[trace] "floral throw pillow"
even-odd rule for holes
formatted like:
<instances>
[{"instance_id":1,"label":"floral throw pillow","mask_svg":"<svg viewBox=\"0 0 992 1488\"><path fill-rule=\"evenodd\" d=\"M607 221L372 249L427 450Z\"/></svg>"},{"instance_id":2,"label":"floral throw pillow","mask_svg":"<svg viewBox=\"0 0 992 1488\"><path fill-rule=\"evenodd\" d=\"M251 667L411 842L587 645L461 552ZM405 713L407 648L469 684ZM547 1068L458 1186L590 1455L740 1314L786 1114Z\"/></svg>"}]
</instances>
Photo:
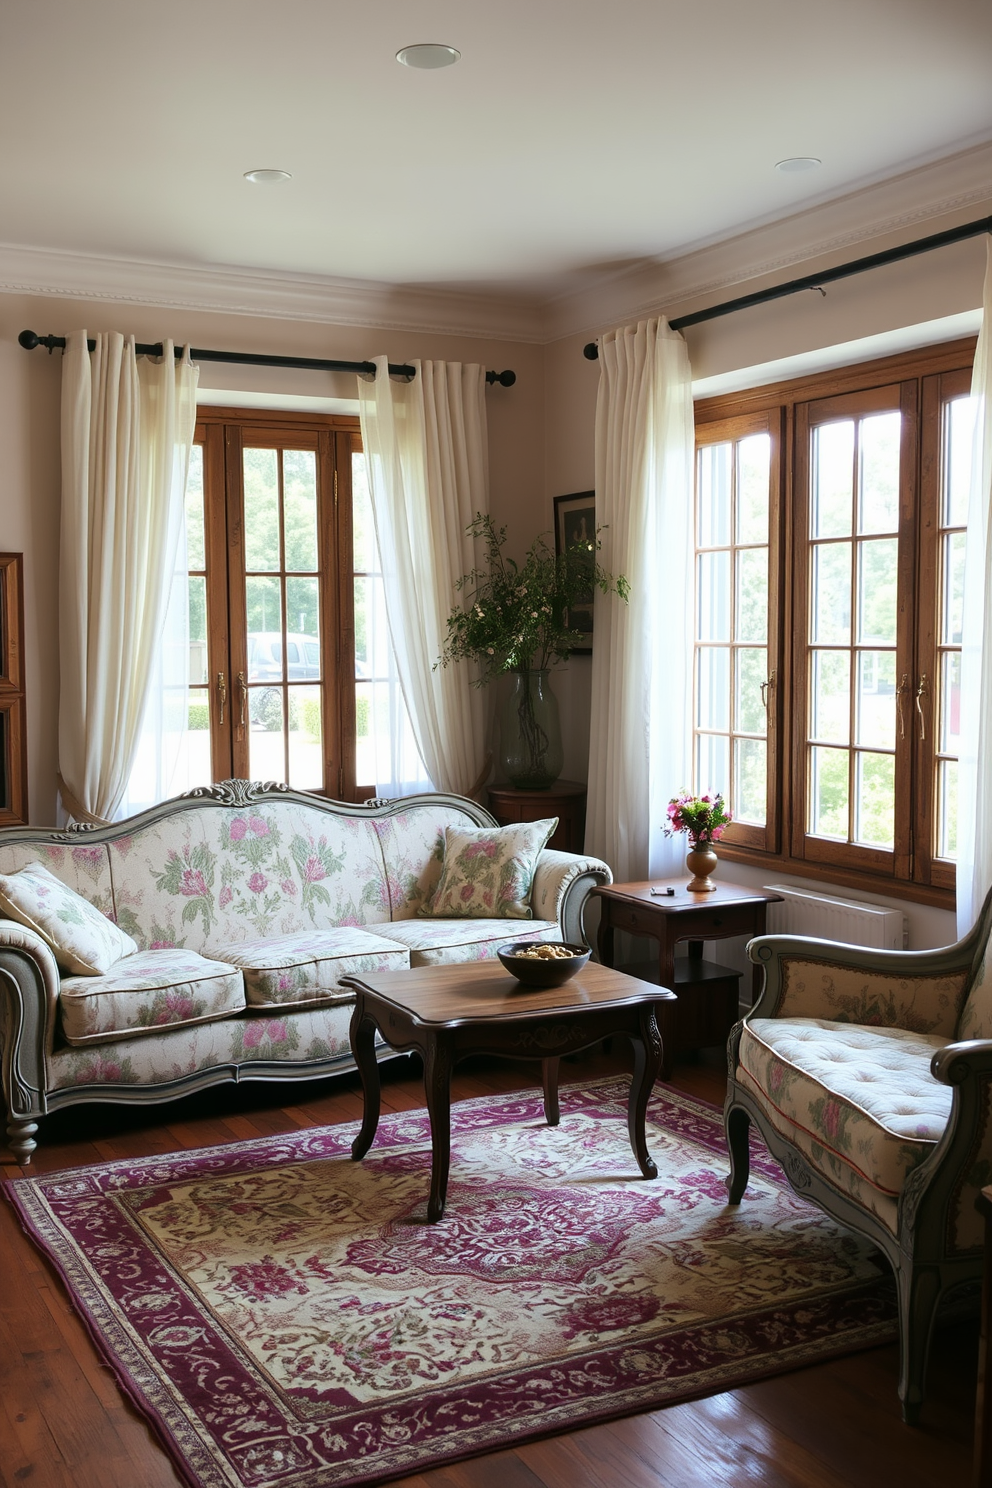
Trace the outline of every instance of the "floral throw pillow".
<instances>
[{"instance_id":1,"label":"floral throw pillow","mask_svg":"<svg viewBox=\"0 0 992 1488\"><path fill-rule=\"evenodd\" d=\"M538 856L559 823L556 817L502 828L465 829L446 826L444 834L444 855L440 881L430 903L418 912L423 916L451 918L456 917L532 919L530 896Z\"/></svg>"},{"instance_id":2,"label":"floral throw pillow","mask_svg":"<svg viewBox=\"0 0 992 1488\"><path fill-rule=\"evenodd\" d=\"M10 875L0 875L0 912L35 931L48 943L61 969L77 975L101 975L118 960L137 951L137 943L83 897L68 887L38 862Z\"/></svg>"}]
</instances>

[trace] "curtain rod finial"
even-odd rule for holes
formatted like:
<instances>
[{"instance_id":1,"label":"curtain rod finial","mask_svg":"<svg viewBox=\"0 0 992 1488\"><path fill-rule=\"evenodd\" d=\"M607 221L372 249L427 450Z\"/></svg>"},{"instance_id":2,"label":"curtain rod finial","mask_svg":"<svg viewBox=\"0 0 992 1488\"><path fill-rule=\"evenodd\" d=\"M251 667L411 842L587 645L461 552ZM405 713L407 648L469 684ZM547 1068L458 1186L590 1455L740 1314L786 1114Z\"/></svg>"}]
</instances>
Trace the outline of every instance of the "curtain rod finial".
<instances>
[{"instance_id":1,"label":"curtain rod finial","mask_svg":"<svg viewBox=\"0 0 992 1488\"><path fill-rule=\"evenodd\" d=\"M504 370L503 372L487 371L486 376L486 382L491 385L498 383L500 385L504 387L509 387L514 385L516 381L516 374L511 370Z\"/></svg>"},{"instance_id":2,"label":"curtain rod finial","mask_svg":"<svg viewBox=\"0 0 992 1488\"><path fill-rule=\"evenodd\" d=\"M594 341L586 344L583 348L583 354L586 359L591 360L597 360L599 355L599 350L598 343Z\"/></svg>"}]
</instances>

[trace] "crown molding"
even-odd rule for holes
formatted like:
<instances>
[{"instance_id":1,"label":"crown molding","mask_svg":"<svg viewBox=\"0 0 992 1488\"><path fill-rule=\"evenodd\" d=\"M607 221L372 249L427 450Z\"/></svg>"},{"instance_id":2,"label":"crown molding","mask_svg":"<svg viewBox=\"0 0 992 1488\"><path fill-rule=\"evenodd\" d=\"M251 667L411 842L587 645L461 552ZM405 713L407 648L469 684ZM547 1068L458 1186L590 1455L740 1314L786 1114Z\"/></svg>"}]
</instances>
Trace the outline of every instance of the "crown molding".
<instances>
[{"instance_id":1,"label":"crown molding","mask_svg":"<svg viewBox=\"0 0 992 1488\"><path fill-rule=\"evenodd\" d=\"M696 301L714 302L721 292L763 279L782 279L783 272L824 259L841 262L856 244L861 254L891 245L878 239L905 241L938 229L938 219L947 218L946 227L992 210L992 141L840 196L716 242L708 241L672 258L642 261L604 276L550 302L545 309L545 340L549 342L574 334L595 334L606 328L647 315L663 313L671 317L703 307Z\"/></svg>"},{"instance_id":2,"label":"crown molding","mask_svg":"<svg viewBox=\"0 0 992 1488\"><path fill-rule=\"evenodd\" d=\"M474 294L448 288L395 285L373 281L281 274L230 266L204 267L118 258L0 243L0 293L101 301L368 328L475 337L537 344L544 340L539 305L530 299Z\"/></svg>"},{"instance_id":3,"label":"crown molding","mask_svg":"<svg viewBox=\"0 0 992 1488\"><path fill-rule=\"evenodd\" d=\"M687 313L732 288L767 278L773 281L802 264L824 267L843 260L854 246L880 248L936 228L992 211L992 142L987 142L774 220L762 222L729 238L704 242L671 258L643 260L609 273L588 272L574 289L554 297L480 291L270 272L233 266L198 266L121 258L0 243L0 293L100 301L345 326L480 338L541 345L575 334L594 335L605 328L651 314Z\"/></svg>"}]
</instances>

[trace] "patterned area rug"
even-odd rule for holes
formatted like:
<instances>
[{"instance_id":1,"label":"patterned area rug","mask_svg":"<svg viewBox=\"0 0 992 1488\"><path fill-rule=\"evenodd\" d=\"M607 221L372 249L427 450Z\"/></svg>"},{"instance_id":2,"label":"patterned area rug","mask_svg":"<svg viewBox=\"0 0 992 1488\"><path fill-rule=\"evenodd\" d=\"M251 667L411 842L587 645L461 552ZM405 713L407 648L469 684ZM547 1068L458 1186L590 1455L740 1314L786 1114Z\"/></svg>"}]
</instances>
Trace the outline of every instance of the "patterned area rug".
<instances>
[{"instance_id":1,"label":"patterned area rug","mask_svg":"<svg viewBox=\"0 0 992 1488\"><path fill-rule=\"evenodd\" d=\"M763 1148L755 1151L750 1186L739 1210L725 1206L726 1154L720 1113L665 1087L652 1098L646 1135L661 1176L651 1183L640 1178L626 1137L626 1081L610 1080L564 1089L560 1127L546 1127L539 1093L475 1100L454 1106L451 1174L445 1220L433 1227L424 1223L431 1166L427 1113L384 1117L373 1149L360 1165L349 1160L354 1124L133 1162L123 1161L5 1184L28 1232L52 1259L122 1386L156 1427L191 1483L200 1488L328 1488L379 1481L538 1436L691 1398L892 1339L894 1306L886 1268L854 1237L793 1194Z\"/></svg>"}]
</instances>

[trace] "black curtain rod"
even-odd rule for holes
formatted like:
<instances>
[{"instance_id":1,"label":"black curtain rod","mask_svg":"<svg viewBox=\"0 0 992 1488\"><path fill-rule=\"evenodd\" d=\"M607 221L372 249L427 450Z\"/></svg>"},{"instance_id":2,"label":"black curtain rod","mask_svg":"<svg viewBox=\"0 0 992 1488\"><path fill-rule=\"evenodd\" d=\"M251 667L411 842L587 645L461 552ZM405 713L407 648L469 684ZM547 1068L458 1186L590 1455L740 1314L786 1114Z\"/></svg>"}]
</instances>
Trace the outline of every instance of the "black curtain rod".
<instances>
[{"instance_id":1,"label":"black curtain rod","mask_svg":"<svg viewBox=\"0 0 992 1488\"><path fill-rule=\"evenodd\" d=\"M203 362L219 362L298 369L351 372L375 376L376 368L373 362L278 356L262 354L227 352L190 347L191 360ZM29 330L23 330L17 339L24 349L32 350L39 346L45 346L50 353L56 349L65 349L66 337L40 336ZM486 371L486 382L491 385L497 383L506 388L515 384L516 374L509 369L502 372ZM389 364L388 370L391 375L411 378L417 374L414 366L403 364ZM163 343L135 345L137 355L162 356ZM178 358L183 354L184 348L176 345L175 354ZM89 351L95 350L96 340L88 339Z\"/></svg>"},{"instance_id":2,"label":"black curtain rod","mask_svg":"<svg viewBox=\"0 0 992 1488\"><path fill-rule=\"evenodd\" d=\"M670 321L671 328L677 331L693 325L803 291L821 289L823 285L881 266L900 261L984 233L992 233L992 216L982 219L852 261L848 263L728 301ZM590 360L598 359L598 343L590 342L584 348L584 356Z\"/></svg>"}]
</instances>

